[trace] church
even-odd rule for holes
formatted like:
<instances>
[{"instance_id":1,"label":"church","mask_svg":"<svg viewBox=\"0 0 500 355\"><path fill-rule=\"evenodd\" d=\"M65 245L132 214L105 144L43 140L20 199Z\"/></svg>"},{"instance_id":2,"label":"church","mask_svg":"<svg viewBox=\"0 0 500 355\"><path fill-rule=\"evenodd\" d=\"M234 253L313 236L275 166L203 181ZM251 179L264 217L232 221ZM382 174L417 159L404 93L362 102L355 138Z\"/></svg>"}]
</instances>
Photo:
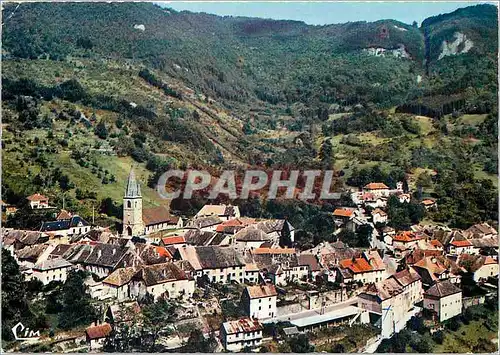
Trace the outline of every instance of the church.
<instances>
[{"instance_id":1,"label":"church","mask_svg":"<svg viewBox=\"0 0 500 355\"><path fill-rule=\"evenodd\" d=\"M133 169L131 169L128 179L125 193L123 201L123 230L122 235L131 237L147 235L156 232L168 229L183 228L183 222L181 218L171 215L168 208L164 206L145 208L142 207L142 198L140 185L136 179Z\"/></svg>"}]
</instances>

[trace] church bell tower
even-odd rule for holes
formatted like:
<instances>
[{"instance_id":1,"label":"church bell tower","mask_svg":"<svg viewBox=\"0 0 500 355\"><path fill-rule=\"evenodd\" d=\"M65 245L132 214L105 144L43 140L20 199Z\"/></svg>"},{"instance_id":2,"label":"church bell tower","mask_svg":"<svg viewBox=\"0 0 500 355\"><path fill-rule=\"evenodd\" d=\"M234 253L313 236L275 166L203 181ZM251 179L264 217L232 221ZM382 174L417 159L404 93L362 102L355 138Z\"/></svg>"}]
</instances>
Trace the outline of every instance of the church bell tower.
<instances>
[{"instance_id":1,"label":"church bell tower","mask_svg":"<svg viewBox=\"0 0 500 355\"><path fill-rule=\"evenodd\" d=\"M123 235L131 237L144 235L144 225L142 217L142 199L140 186L135 177L134 169L131 169L128 179L127 185L123 202Z\"/></svg>"}]
</instances>

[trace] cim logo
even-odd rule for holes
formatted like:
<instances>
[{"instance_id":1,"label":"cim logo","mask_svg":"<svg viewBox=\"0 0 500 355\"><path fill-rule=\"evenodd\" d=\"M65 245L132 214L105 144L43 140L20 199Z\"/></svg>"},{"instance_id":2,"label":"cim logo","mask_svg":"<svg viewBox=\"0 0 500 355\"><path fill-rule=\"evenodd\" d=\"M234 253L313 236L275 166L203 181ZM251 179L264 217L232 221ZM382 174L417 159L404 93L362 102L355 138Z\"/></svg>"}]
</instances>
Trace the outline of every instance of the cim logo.
<instances>
[{"instance_id":1,"label":"cim logo","mask_svg":"<svg viewBox=\"0 0 500 355\"><path fill-rule=\"evenodd\" d=\"M40 331L34 331L29 329L29 327L25 327L21 322L18 322L12 329L12 331L14 335L16 340L37 340L40 336Z\"/></svg>"}]
</instances>

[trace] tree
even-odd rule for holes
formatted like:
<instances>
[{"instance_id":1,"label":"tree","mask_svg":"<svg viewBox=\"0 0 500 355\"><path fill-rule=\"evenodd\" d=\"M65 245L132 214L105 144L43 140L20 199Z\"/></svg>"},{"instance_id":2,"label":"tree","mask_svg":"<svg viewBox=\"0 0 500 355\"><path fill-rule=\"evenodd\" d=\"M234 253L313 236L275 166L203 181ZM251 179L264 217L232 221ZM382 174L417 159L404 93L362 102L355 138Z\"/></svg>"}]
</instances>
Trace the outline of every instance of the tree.
<instances>
[{"instance_id":1,"label":"tree","mask_svg":"<svg viewBox=\"0 0 500 355\"><path fill-rule=\"evenodd\" d=\"M432 339L438 344L442 344L444 342L445 334L442 330L438 330L440 331L436 331L432 336Z\"/></svg>"},{"instance_id":2,"label":"tree","mask_svg":"<svg viewBox=\"0 0 500 355\"><path fill-rule=\"evenodd\" d=\"M420 173L417 178L417 186L425 187L429 187L432 186L432 179L429 173L425 171L421 173Z\"/></svg>"},{"instance_id":3,"label":"tree","mask_svg":"<svg viewBox=\"0 0 500 355\"><path fill-rule=\"evenodd\" d=\"M292 245L291 236L291 232L289 226L289 224L287 220L285 220L283 226L282 232L280 238L280 246L283 247L291 247Z\"/></svg>"},{"instance_id":4,"label":"tree","mask_svg":"<svg viewBox=\"0 0 500 355\"><path fill-rule=\"evenodd\" d=\"M149 304L143 307L142 313L144 317L144 329L150 337L148 344L145 344L149 351L154 352L156 342L161 332L167 331L168 323L173 323L177 317L175 313L176 305L164 299L160 299L158 302Z\"/></svg>"},{"instance_id":5,"label":"tree","mask_svg":"<svg viewBox=\"0 0 500 355\"><path fill-rule=\"evenodd\" d=\"M300 335L289 338L287 342L290 346L291 352L296 353L311 353L315 351L315 350L314 346L310 344L308 337L304 334L298 334Z\"/></svg>"},{"instance_id":6,"label":"tree","mask_svg":"<svg viewBox=\"0 0 500 355\"><path fill-rule=\"evenodd\" d=\"M96 311L92 304L92 300L90 296L87 292L87 288L84 282L87 275L84 271L70 271L67 279L61 290L62 311L59 315L59 326L63 329L70 329L80 325L86 325L94 321L97 317Z\"/></svg>"},{"instance_id":7,"label":"tree","mask_svg":"<svg viewBox=\"0 0 500 355\"><path fill-rule=\"evenodd\" d=\"M358 237L357 240L357 244L352 246L357 247L369 247L372 236L373 229L371 225L367 224L364 224L359 227L358 228L356 232Z\"/></svg>"},{"instance_id":8,"label":"tree","mask_svg":"<svg viewBox=\"0 0 500 355\"><path fill-rule=\"evenodd\" d=\"M23 276L20 272L18 264L8 250L2 248L2 273L1 277L2 283L2 340L13 340L13 335L11 329L17 322L22 321L25 326L31 325L32 314L27 301L27 294ZM24 323L28 320L28 324Z\"/></svg>"},{"instance_id":9,"label":"tree","mask_svg":"<svg viewBox=\"0 0 500 355\"><path fill-rule=\"evenodd\" d=\"M319 158L321 162L324 169L330 169L332 168L334 163L333 160L333 147L329 138L325 138L322 143L319 152Z\"/></svg>"},{"instance_id":10,"label":"tree","mask_svg":"<svg viewBox=\"0 0 500 355\"><path fill-rule=\"evenodd\" d=\"M191 333L187 342L185 346L180 349L179 348L179 352L186 353L211 353L215 351L217 346L217 341L213 332L207 340L200 329L194 329Z\"/></svg>"},{"instance_id":11,"label":"tree","mask_svg":"<svg viewBox=\"0 0 500 355\"><path fill-rule=\"evenodd\" d=\"M107 139L108 135L108 130L106 126L102 120L96 125L94 132L100 139Z\"/></svg>"},{"instance_id":12,"label":"tree","mask_svg":"<svg viewBox=\"0 0 500 355\"><path fill-rule=\"evenodd\" d=\"M6 223L6 227L28 230L38 230L41 226L43 221L51 220L53 212L41 209L33 209L25 202L14 214L9 216Z\"/></svg>"}]
</instances>

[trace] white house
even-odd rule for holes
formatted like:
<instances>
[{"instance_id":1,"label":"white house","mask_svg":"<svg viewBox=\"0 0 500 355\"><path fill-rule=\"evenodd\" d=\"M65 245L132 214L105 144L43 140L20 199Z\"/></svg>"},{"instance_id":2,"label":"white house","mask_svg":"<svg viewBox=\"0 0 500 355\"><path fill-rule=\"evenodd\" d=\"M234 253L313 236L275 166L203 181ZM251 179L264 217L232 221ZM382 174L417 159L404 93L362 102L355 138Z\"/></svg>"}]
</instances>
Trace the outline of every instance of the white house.
<instances>
[{"instance_id":1,"label":"white house","mask_svg":"<svg viewBox=\"0 0 500 355\"><path fill-rule=\"evenodd\" d=\"M209 282L229 283L233 280L243 284L245 277L245 268L246 264L241 255L235 251L233 247L209 246L202 246L196 247L188 245L188 246L178 248L177 252L181 259L189 261L194 270L193 273L196 278L207 278Z\"/></svg>"},{"instance_id":2,"label":"white house","mask_svg":"<svg viewBox=\"0 0 500 355\"><path fill-rule=\"evenodd\" d=\"M402 329L411 315L408 311L413 307L413 303L408 296L408 292L395 278L388 278L388 279L374 283L369 284L365 290L358 295L359 307L371 313L378 321L377 323L381 329L381 335L385 337L389 337L394 333Z\"/></svg>"},{"instance_id":3,"label":"white house","mask_svg":"<svg viewBox=\"0 0 500 355\"><path fill-rule=\"evenodd\" d=\"M470 271L473 272L473 277L474 281L478 282L486 279L490 277L496 277L499 273L499 266L498 261L494 259L490 256L474 256L470 258L476 258L473 263Z\"/></svg>"},{"instance_id":4,"label":"white house","mask_svg":"<svg viewBox=\"0 0 500 355\"><path fill-rule=\"evenodd\" d=\"M258 267L255 263L246 263L245 266L245 282L253 283L257 283L259 280L259 271L260 271Z\"/></svg>"},{"instance_id":5,"label":"white house","mask_svg":"<svg viewBox=\"0 0 500 355\"><path fill-rule=\"evenodd\" d=\"M423 290L422 281L420 275L416 271L411 268L409 268L396 273L390 277L396 280L403 288L405 294L409 299L412 304L414 304L423 300Z\"/></svg>"},{"instance_id":6,"label":"white house","mask_svg":"<svg viewBox=\"0 0 500 355\"><path fill-rule=\"evenodd\" d=\"M448 253L451 255L455 255L457 256L463 253L472 254L476 253L477 251L469 240L459 240L453 239L449 244L447 250L448 248Z\"/></svg>"},{"instance_id":7,"label":"white house","mask_svg":"<svg viewBox=\"0 0 500 355\"><path fill-rule=\"evenodd\" d=\"M443 281L438 281L424 293L424 300L423 304L424 308L434 313L439 321L442 322L462 313L462 290L448 280Z\"/></svg>"},{"instance_id":8,"label":"white house","mask_svg":"<svg viewBox=\"0 0 500 355\"><path fill-rule=\"evenodd\" d=\"M87 344L89 348L89 351L94 351L99 350L103 347L105 339L110 335L112 330L111 325L107 323L102 323L104 324L88 327L85 331Z\"/></svg>"},{"instance_id":9,"label":"white house","mask_svg":"<svg viewBox=\"0 0 500 355\"><path fill-rule=\"evenodd\" d=\"M70 219L62 219L54 221L47 222L43 222L41 227L40 232L44 233L57 235L62 236L69 236L85 234L91 230L91 225L84 219L77 215L73 215Z\"/></svg>"},{"instance_id":10,"label":"white house","mask_svg":"<svg viewBox=\"0 0 500 355\"><path fill-rule=\"evenodd\" d=\"M227 205L221 204L223 205L204 205L200 211L195 215L195 218L213 216L219 217L218 218L223 221L227 221L231 219L240 217L240 212L238 206Z\"/></svg>"},{"instance_id":11,"label":"white house","mask_svg":"<svg viewBox=\"0 0 500 355\"><path fill-rule=\"evenodd\" d=\"M30 207L33 209L39 209L50 208L49 203L49 199L45 196L38 193L35 193L35 194L28 196L27 199L29 202Z\"/></svg>"},{"instance_id":12,"label":"white house","mask_svg":"<svg viewBox=\"0 0 500 355\"><path fill-rule=\"evenodd\" d=\"M140 298L144 296L148 293L152 295L156 301L159 297L170 298L182 298L186 299L192 297L195 289L195 282L193 278L188 275L175 263L170 262L166 263L144 266L132 277L130 288L131 297L136 298Z\"/></svg>"},{"instance_id":13,"label":"white house","mask_svg":"<svg viewBox=\"0 0 500 355\"><path fill-rule=\"evenodd\" d=\"M229 321L222 324L220 334L221 342L227 352L228 351L238 352L242 350L246 347L255 347L261 345L263 336L262 334L263 328L262 324L257 319L242 318L234 321Z\"/></svg>"},{"instance_id":14,"label":"white house","mask_svg":"<svg viewBox=\"0 0 500 355\"><path fill-rule=\"evenodd\" d=\"M377 208L372 211L372 214L373 224L377 225L375 224L379 223L383 224L387 223L388 219L388 214L379 208Z\"/></svg>"},{"instance_id":15,"label":"white house","mask_svg":"<svg viewBox=\"0 0 500 355\"><path fill-rule=\"evenodd\" d=\"M67 278L68 271L74 266L67 261L61 258L56 259L47 260L39 262L33 266L33 270L32 277L33 277L39 280L45 285L53 281L65 282Z\"/></svg>"},{"instance_id":16,"label":"white house","mask_svg":"<svg viewBox=\"0 0 500 355\"><path fill-rule=\"evenodd\" d=\"M263 244L271 240L271 236L266 233L255 225L251 225L244 228L237 232L234 236L234 247L237 251L242 252L258 248Z\"/></svg>"},{"instance_id":17,"label":"white house","mask_svg":"<svg viewBox=\"0 0 500 355\"><path fill-rule=\"evenodd\" d=\"M357 258L353 257L349 259L344 259L339 262L337 276L337 281L344 283L356 282L367 283L373 283L381 281L384 278L385 266L377 251L371 251L369 252L364 252L361 257Z\"/></svg>"},{"instance_id":18,"label":"white house","mask_svg":"<svg viewBox=\"0 0 500 355\"><path fill-rule=\"evenodd\" d=\"M108 295L106 296L116 298L120 302L130 299L131 295L130 290L130 283L133 277L138 271L138 269L134 267L126 267L124 268L119 268L114 271L109 275L102 281L103 291L99 296Z\"/></svg>"},{"instance_id":19,"label":"white house","mask_svg":"<svg viewBox=\"0 0 500 355\"><path fill-rule=\"evenodd\" d=\"M383 183L377 182L373 182L368 184L363 187L363 191L366 192L371 193L377 196L382 197L386 197L389 195L389 191L390 191L389 187Z\"/></svg>"},{"instance_id":20,"label":"white house","mask_svg":"<svg viewBox=\"0 0 500 355\"><path fill-rule=\"evenodd\" d=\"M267 284L265 285L247 286L243 292L241 301L244 309L251 318L262 319L271 318L276 317L277 313L276 303L277 301L277 292L275 286L271 284Z\"/></svg>"},{"instance_id":21,"label":"white house","mask_svg":"<svg viewBox=\"0 0 500 355\"><path fill-rule=\"evenodd\" d=\"M402 193L397 195L400 203L409 203L411 199L411 195L410 194Z\"/></svg>"}]
</instances>

